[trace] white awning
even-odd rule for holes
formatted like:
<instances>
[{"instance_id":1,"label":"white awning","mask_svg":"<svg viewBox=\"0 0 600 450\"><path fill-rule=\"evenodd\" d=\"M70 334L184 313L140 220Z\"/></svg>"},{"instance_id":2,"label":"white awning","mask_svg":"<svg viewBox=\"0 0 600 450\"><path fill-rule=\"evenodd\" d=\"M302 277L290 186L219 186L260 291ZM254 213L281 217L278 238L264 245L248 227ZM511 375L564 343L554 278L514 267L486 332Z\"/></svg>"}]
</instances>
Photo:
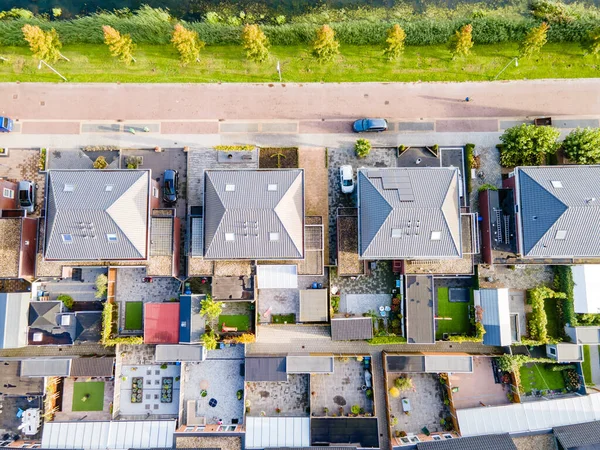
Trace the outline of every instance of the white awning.
<instances>
[{"instance_id":1,"label":"white awning","mask_svg":"<svg viewBox=\"0 0 600 450\"><path fill-rule=\"evenodd\" d=\"M114 450L126 450L132 448L172 448L174 443L175 420L164 420L162 421L130 421L50 422L44 423L41 448L52 449Z\"/></svg>"},{"instance_id":2,"label":"white awning","mask_svg":"<svg viewBox=\"0 0 600 450\"><path fill-rule=\"evenodd\" d=\"M298 289L297 272L297 265L259 265L257 268L257 284L259 289Z\"/></svg>"},{"instance_id":3,"label":"white awning","mask_svg":"<svg viewBox=\"0 0 600 450\"><path fill-rule=\"evenodd\" d=\"M554 427L586 422L600 420L600 393L590 395L553 400L545 400L493 407L481 407L457 410L457 414L461 436L470 436L505 433L520 433L541 431L550 429Z\"/></svg>"},{"instance_id":4,"label":"white awning","mask_svg":"<svg viewBox=\"0 0 600 450\"><path fill-rule=\"evenodd\" d=\"M246 448L251 449L261 449L277 447L306 447L310 446L310 418L306 417L246 417Z\"/></svg>"}]
</instances>

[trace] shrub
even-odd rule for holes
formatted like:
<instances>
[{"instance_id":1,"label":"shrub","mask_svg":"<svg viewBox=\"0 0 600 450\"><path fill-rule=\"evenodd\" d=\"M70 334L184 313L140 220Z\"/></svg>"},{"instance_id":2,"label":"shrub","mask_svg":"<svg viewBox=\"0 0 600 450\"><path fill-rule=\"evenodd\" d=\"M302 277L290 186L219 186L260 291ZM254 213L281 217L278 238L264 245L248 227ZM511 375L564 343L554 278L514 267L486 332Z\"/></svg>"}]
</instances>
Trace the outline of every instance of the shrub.
<instances>
[{"instance_id":1,"label":"shrub","mask_svg":"<svg viewBox=\"0 0 600 450\"><path fill-rule=\"evenodd\" d=\"M547 35L548 35L549 26L546 22L542 22L539 26L532 28L527 34L525 38L521 43L519 49L521 58L529 58L535 54L539 53L541 49L546 43L548 39Z\"/></svg>"},{"instance_id":2,"label":"shrub","mask_svg":"<svg viewBox=\"0 0 600 450\"><path fill-rule=\"evenodd\" d=\"M454 58L459 57L463 57L468 56L474 44L473 41L472 34L473 28L471 24L464 25L457 31L454 34L450 39L449 44L449 49L453 57Z\"/></svg>"},{"instance_id":3,"label":"shrub","mask_svg":"<svg viewBox=\"0 0 600 450\"><path fill-rule=\"evenodd\" d=\"M413 388L413 383L411 378L405 377L398 377L394 382L395 387L399 389L400 392L404 391L409 390Z\"/></svg>"},{"instance_id":4,"label":"shrub","mask_svg":"<svg viewBox=\"0 0 600 450\"><path fill-rule=\"evenodd\" d=\"M331 296L331 307L334 313L337 313L339 310L340 300L340 296L336 295L337 296Z\"/></svg>"},{"instance_id":5,"label":"shrub","mask_svg":"<svg viewBox=\"0 0 600 450\"><path fill-rule=\"evenodd\" d=\"M66 294L61 294L57 296L57 300L62 302L65 307L69 309L72 309L74 301L72 297Z\"/></svg>"},{"instance_id":6,"label":"shrub","mask_svg":"<svg viewBox=\"0 0 600 450\"><path fill-rule=\"evenodd\" d=\"M406 39L406 35L405 31L401 28L399 24L394 24L387 32L386 45L384 49L384 55L391 61L399 59L404 51L404 44Z\"/></svg>"},{"instance_id":7,"label":"shrub","mask_svg":"<svg viewBox=\"0 0 600 450\"><path fill-rule=\"evenodd\" d=\"M44 32L39 26L35 25L25 24L22 28L23 37L28 44L33 55L36 59L43 60L48 63L54 63L61 57L60 49L62 45L59 39L58 34L54 28Z\"/></svg>"},{"instance_id":8,"label":"shrub","mask_svg":"<svg viewBox=\"0 0 600 450\"><path fill-rule=\"evenodd\" d=\"M109 166L104 156L98 156L94 162L93 164L93 168L96 169L104 169Z\"/></svg>"},{"instance_id":9,"label":"shrub","mask_svg":"<svg viewBox=\"0 0 600 450\"><path fill-rule=\"evenodd\" d=\"M481 192L489 190L496 191L499 189L495 186L491 184L483 184L478 188L478 192Z\"/></svg>"},{"instance_id":10,"label":"shrub","mask_svg":"<svg viewBox=\"0 0 600 450\"><path fill-rule=\"evenodd\" d=\"M375 345L396 344L402 344L407 342L406 338L401 336L397 336L391 333L386 336L378 336L371 339L367 341L369 345Z\"/></svg>"},{"instance_id":11,"label":"shrub","mask_svg":"<svg viewBox=\"0 0 600 450\"><path fill-rule=\"evenodd\" d=\"M549 288L544 286L541 286L528 291L528 301L532 307L532 312L529 317L528 325L529 333L529 337L534 340L538 341L542 343L547 343L549 339L547 332L547 316L544 307L545 300L551 298L564 298L566 297L564 293L556 292Z\"/></svg>"},{"instance_id":12,"label":"shrub","mask_svg":"<svg viewBox=\"0 0 600 450\"><path fill-rule=\"evenodd\" d=\"M216 149L214 150L226 152L237 151L249 151L253 150L257 147L253 145L218 145L213 147Z\"/></svg>"},{"instance_id":13,"label":"shrub","mask_svg":"<svg viewBox=\"0 0 600 450\"><path fill-rule=\"evenodd\" d=\"M577 128L569 133L565 138L562 145L565 155L572 161L578 164L596 164L600 163L600 128Z\"/></svg>"},{"instance_id":14,"label":"shrub","mask_svg":"<svg viewBox=\"0 0 600 450\"><path fill-rule=\"evenodd\" d=\"M130 34L122 34L114 28L108 25L104 25L102 28L104 36L104 43L107 45L112 56L116 57L127 65L131 64L131 62L135 62L135 58L132 56L135 49L135 45Z\"/></svg>"},{"instance_id":15,"label":"shrub","mask_svg":"<svg viewBox=\"0 0 600 450\"><path fill-rule=\"evenodd\" d=\"M198 38L198 33L195 31L186 29L182 24L176 24L172 34L171 41L176 50L178 51L182 65L186 65L195 61L199 61L200 53L201 49L205 47L205 43Z\"/></svg>"},{"instance_id":16,"label":"shrub","mask_svg":"<svg viewBox=\"0 0 600 450\"><path fill-rule=\"evenodd\" d=\"M352 415L353 414L358 415L360 412L360 406L358 405L353 405L351 408Z\"/></svg>"},{"instance_id":17,"label":"shrub","mask_svg":"<svg viewBox=\"0 0 600 450\"><path fill-rule=\"evenodd\" d=\"M218 344L217 337L215 333L211 331L203 334L200 340L201 340L202 344L206 350L214 350L216 349Z\"/></svg>"},{"instance_id":18,"label":"shrub","mask_svg":"<svg viewBox=\"0 0 600 450\"><path fill-rule=\"evenodd\" d=\"M254 343L256 340L255 335L251 333L245 333L235 338L235 342L239 344L247 344Z\"/></svg>"},{"instance_id":19,"label":"shrub","mask_svg":"<svg viewBox=\"0 0 600 450\"><path fill-rule=\"evenodd\" d=\"M565 297L562 301L562 318L565 325L568 324L572 326L578 326L578 321L574 309L574 283L572 274L572 270L570 266L552 266L554 274L554 291L565 293Z\"/></svg>"},{"instance_id":20,"label":"shrub","mask_svg":"<svg viewBox=\"0 0 600 450\"><path fill-rule=\"evenodd\" d=\"M95 298L100 299L105 298L107 293L108 284L108 280L107 276L103 274L99 274L96 278L95 283L96 292L95 294Z\"/></svg>"},{"instance_id":21,"label":"shrub","mask_svg":"<svg viewBox=\"0 0 600 450\"><path fill-rule=\"evenodd\" d=\"M554 363L556 362L548 358L535 358L525 355L517 354L519 355L506 354L496 358L497 363L498 361L498 366L501 371L513 373L517 374L521 366L528 363L534 363L538 362L545 363Z\"/></svg>"},{"instance_id":22,"label":"shrub","mask_svg":"<svg viewBox=\"0 0 600 450\"><path fill-rule=\"evenodd\" d=\"M246 51L246 55L247 59L260 63L266 61L269 55L268 47L269 47L268 39L258 25L255 24L251 25L247 24L243 29L242 34L242 40L243 46Z\"/></svg>"},{"instance_id":23,"label":"shrub","mask_svg":"<svg viewBox=\"0 0 600 450\"><path fill-rule=\"evenodd\" d=\"M207 294L205 299L201 300L201 306L200 315L204 317L208 320L211 325L215 323L218 319L222 312L223 302L214 301L211 295Z\"/></svg>"},{"instance_id":24,"label":"shrub","mask_svg":"<svg viewBox=\"0 0 600 450\"><path fill-rule=\"evenodd\" d=\"M115 346L119 344L130 345L139 345L143 344L143 337L139 336L119 337L112 337L116 327L115 326L117 319L117 308L115 304L107 301L104 305L102 316L101 344L107 347Z\"/></svg>"},{"instance_id":25,"label":"shrub","mask_svg":"<svg viewBox=\"0 0 600 450\"><path fill-rule=\"evenodd\" d=\"M600 26L588 32L587 36L583 39L581 44L584 56L600 57Z\"/></svg>"},{"instance_id":26,"label":"shrub","mask_svg":"<svg viewBox=\"0 0 600 450\"><path fill-rule=\"evenodd\" d=\"M355 146L355 153L358 158L363 158L369 155L369 154L371 150L371 144L369 140L360 138L356 141Z\"/></svg>"},{"instance_id":27,"label":"shrub","mask_svg":"<svg viewBox=\"0 0 600 450\"><path fill-rule=\"evenodd\" d=\"M389 389L389 393L392 398L398 398L400 395L400 391L398 388L394 386Z\"/></svg>"},{"instance_id":28,"label":"shrub","mask_svg":"<svg viewBox=\"0 0 600 450\"><path fill-rule=\"evenodd\" d=\"M553 371L559 371L572 370L576 370L576 366L575 365L567 364L551 364L550 366L550 370Z\"/></svg>"},{"instance_id":29,"label":"shrub","mask_svg":"<svg viewBox=\"0 0 600 450\"><path fill-rule=\"evenodd\" d=\"M319 29L317 30L315 39L312 46L312 54L321 62L331 62L339 53L339 43L335 38L335 31L328 25L324 25Z\"/></svg>"},{"instance_id":30,"label":"shrub","mask_svg":"<svg viewBox=\"0 0 600 450\"><path fill-rule=\"evenodd\" d=\"M537 126L529 124L524 124L507 129L500 138L502 143L501 158L501 163L503 167L526 166L530 166L543 164L547 155L555 153L558 147L557 140L560 134L560 130L547 126Z\"/></svg>"}]
</instances>

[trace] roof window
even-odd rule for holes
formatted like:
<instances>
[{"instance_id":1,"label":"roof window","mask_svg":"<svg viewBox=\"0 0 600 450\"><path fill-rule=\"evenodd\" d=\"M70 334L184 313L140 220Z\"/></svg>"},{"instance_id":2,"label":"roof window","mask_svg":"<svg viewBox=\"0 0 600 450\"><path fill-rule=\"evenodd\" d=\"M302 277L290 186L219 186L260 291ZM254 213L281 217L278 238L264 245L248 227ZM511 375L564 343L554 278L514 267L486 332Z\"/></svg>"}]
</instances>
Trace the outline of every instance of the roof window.
<instances>
[{"instance_id":1,"label":"roof window","mask_svg":"<svg viewBox=\"0 0 600 450\"><path fill-rule=\"evenodd\" d=\"M75 188L76 187L72 184L65 184L63 190L65 192L73 192Z\"/></svg>"},{"instance_id":2,"label":"roof window","mask_svg":"<svg viewBox=\"0 0 600 450\"><path fill-rule=\"evenodd\" d=\"M117 235L115 234L106 234L107 240L110 242L117 242Z\"/></svg>"},{"instance_id":3,"label":"roof window","mask_svg":"<svg viewBox=\"0 0 600 450\"><path fill-rule=\"evenodd\" d=\"M111 192L113 189L113 185L105 185L105 191L107 192Z\"/></svg>"},{"instance_id":4,"label":"roof window","mask_svg":"<svg viewBox=\"0 0 600 450\"><path fill-rule=\"evenodd\" d=\"M441 240L441 231L432 231L431 234L430 239L433 240Z\"/></svg>"},{"instance_id":5,"label":"roof window","mask_svg":"<svg viewBox=\"0 0 600 450\"><path fill-rule=\"evenodd\" d=\"M235 239L235 234L233 233L225 233L225 240L228 241L234 241Z\"/></svg>"},{"instance_id":6,"label":"roof window","mask_svg":"<svg viewBox=\"0 0 600 450\"><path fill-rule=\"evenodd\" d=\"M73 241L73 239L71 234L62 234L61 236L64 243L72 243Z\"/></svg>"},{"instance_id":7,"label":"roof window","mask_svg":"<svg viewBox=\"0 0 600 450\"><path fill-rule=\"evenodd\" d=\"M393 228L391 232L391 237L394 238L401 238L402 236L402 230L397 228Z\"/></svg>"},{"instance_id":8,"label":"roof window","mask_svg":"<svg viewBox=\"0 0 600 450\"><path fill-rule=\"evenodd\" d=\"M235 185L231 184L226 184L225 189L226 192L234 192L235 190Z\"/></svg>"},{"instance_id":9,"label":"roof window","mask_svg":"<svg viewBox=\"0 0 600 450\"><path fill-rule=\"evenodd\" d=\"M563 188L562 182L557 180L554 180L550 182L554 188Z\"/></svg>"},{"instance_id":10,"label":"roof window","mask_svg":"<svg viewBox=\"0 0 600 450\"><path fill-rule=\"evenodd\" d=\"M276 184L268 184L268 191L277 191L278 189L278 185Z\"/></svg>"},{"instance_id":11,"label":"roof window","mask_svg":"<svg viewBox=\"0 0 600 450\"><path fill-rule=\"evenodd\" d=\"M566 239L567 230L557 230L555 237L556 240L562 240Z\"/></svg>"},{"instance_id":12,"label":"roof window","mask_svg":"<svg viewBox=\"0 0 600 450\"><path fill-rule=\"evenodd\" d=\"M280 233L278 232L270 232L269 235L269 240L272 241L279 241L280 237Z\"/></svg>"}]
</instances>

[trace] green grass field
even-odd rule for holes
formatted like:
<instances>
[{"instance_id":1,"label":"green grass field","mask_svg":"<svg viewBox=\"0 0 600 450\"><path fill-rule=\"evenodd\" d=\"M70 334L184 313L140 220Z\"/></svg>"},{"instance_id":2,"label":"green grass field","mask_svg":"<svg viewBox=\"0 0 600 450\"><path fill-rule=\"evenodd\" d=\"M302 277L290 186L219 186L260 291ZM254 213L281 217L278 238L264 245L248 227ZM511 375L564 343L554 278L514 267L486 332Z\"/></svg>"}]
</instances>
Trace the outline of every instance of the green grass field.
<instances>
[{"instance_id":1,"label":"green grass field","mask_svg":"<svg viewBox=\"0 0 600 450\"><path fill-rule=\"evenodd\" d=\"M73 386L73 396L72 411L102 411L104 402L104 382L75 382ZM89 395L86 401L82 401L85 395Z\"/></svg>"},{"instance_id":2,"label":"green grass field","mask_svg":"<svg viewBox=\"0 0 600 450\"><path fill-rule=\"evenodd\" d=\"M441 340L443 333L456 334L464 334L469 335L473 333L473 328L470 322L469 317L468 306L473 302L449 302L449 288L437 288L437 305L438 317L452 318L452 320L436 320L436 340Z\"/></svg>"},{"instance_id":3,"label":"green grass field","mask_svg":"<svg viewBox=\"0 0 600 450\"><path fill-rule=\"evenodd\" d=\"M534 389L539 390L545 390L549 389L554 390L561 390L566 388L562 372L549 370L545 364L537 364L535 363L523 365L520 369L520 375L522 388L526 393L530 392Z\"/></svg>"},{"instance_id":4,"label":"green grass field","mask_svg":"<svg viewBox=\"0 0 600 450\"><path fill-rule=\"evenodd\" d=\"M229 327L237 327L238 331L247 331L249 328L249 317L246 315L221 315L218 320L219 324L219 331L224 324Z\"/></svg>"},{"instance_id":5,"label":"green grass field","mask_svg":"<svg viewBox=\"0 0 600 450\"><path fill-rule=\"evenodd\" d=\"M584 345L583 348L584 360L582 363L582 367L584 379L586 385L593 385L592 378L592 371L591 367L590 356L591 350L589 345Z\"/></svg>"},{"instance_id":6,"label":"green grass field","mask_svg":"<svg viewBox=\"0 0 600 450\"><path fill-rule=\"evenodd\" d=\"M105 45L65 45L62 51L72 62L58 61L54 67L72 82L279 82L276 67L277 61L281 62L283 82L440 81L490 81L518 52L518 42L484 46L473 46L472 55L464 59L452 60L446 46L409 46L400 61L391 63L383 57L381 48L374 46L341 46L341 55L332 63L320 64L311 56L308 47L288 46L271 48L271 56L268 62L259 64L247 61L242 46L210 46L202 51L200 63L181 68L175 50L170 46L139 45L136 51L137 62L128 67L111 57ZM555 43L546 45L540 55L528 60L521 59L517 68L511 63L499 79L579 78L600 76L600 63L592 58L584 58L578 44L570 43ZM62 81L46 67L39 70L27 47L5 47L0 50L0 55L10 58L8 62L0 62L0 80L5 81L38 82Z\"/></svg>"},{"instance_id":7,"label":"green grass field","mask_svg":"<svg viewBox=\"0 0 600 450\"><path fill-rule=\"evenodd\" d=\"M546 313L547 318L547 322L546 329L549 337L555 338L559 338L562 336L559 318L558 313L558 307L557 302L563 300L557 299L549 298L544 301L544 309Z\"/></svg>"},{"instance_id":8,"label":"green grass field","mask_svg":"<svg viewBox=\"0 0 600 450\"><path fill-rule=\"evenodd\" d=\"M142 316L143 302L126 302L125 315L125 330L141 330L143 325Z\"/></svg>"},{"instance_id":9,"label":"green grass field","mask_svg":"<svg viewBox=\"0 0 600 450\"><path fill-rule=\"evenodd\" d=\"M272 323L277 324L295 324L296 322L296 317L294 313L290 313L292 314L278 315L272 315Z\"/></svg>"}]
</instances>

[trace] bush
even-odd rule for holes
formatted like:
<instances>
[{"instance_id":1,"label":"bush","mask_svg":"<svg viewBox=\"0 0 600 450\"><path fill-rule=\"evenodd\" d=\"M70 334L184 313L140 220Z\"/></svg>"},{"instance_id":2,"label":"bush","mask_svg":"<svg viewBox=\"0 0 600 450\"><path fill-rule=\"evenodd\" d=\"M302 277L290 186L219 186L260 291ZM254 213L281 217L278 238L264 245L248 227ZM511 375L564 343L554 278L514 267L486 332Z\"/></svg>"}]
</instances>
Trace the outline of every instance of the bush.
<instances>
[{"instance_id":1,"label":"bush","mask_svg":"<svg viewBox=\"0 0 600 450\"><path fill-rule=\"evenodd\" d=\"M389 389L389 393L392 398L398 398L400 395L400 390L396 387L392 387Z\"/></svg>"},{"instance_id":2,"label":"bush","mask_svg":"<svg viewBox=\"0 0 600 450\"><path fill-rule=\"evenodd\" d=\"M109 166L104 156L98 156L94 162L93 164L93 168L96 169L104 169Z\"/></svg>"},{"instance_id":3,"label":"bush","mask_svg":"<svg viewBox=\"0 0 600 450\"><path fill-rule=\"evenodd\" d=\"M523 124L507 129L500 138L502 143L501 156L501 163L504 167L527 166L533 166L543 164L547 155L555 153L558 147L557 140L560 134L560 130L547 126L538 126L527 124Z\"/></svg>"},{"instance_id":4,"label":"bush","mask_svg":"<svg viewBox=\"0 0 600 450\"><path fill-rule=\"evenodd\" d=\"M589 55L595 57L600 56L600 27L588 32L588 35L582 41L581 45L585 56Z\"/></svg>"},{"instance_id":5,"label":"bush","mask_svg":"<svg viewBox=\"0 0 600 450\"><path fill-rule=\"evenodd\" d=\"M392 334L385 336L381 336L375 337L367 341L369 345L375 345L396 344L402 344L407 342L406 338L401 336L397 336Z\"/></svg>"},{"instance_id":6,"label":"bush","mask_svg":"<svg viewBox=\"0 0 600 450\"><path fill-rule=\"evenodd\" d=\"M340 300L340 296L338 295L334 296L331 296L331 307L334 313L337 313L339 310Z\"/></svg>"},{"instance_id":7,"label":"bush","mask_svg":"<svg viewBox=\"0 0 600 450\"><path fill-rule=\"evenodd\" d=\"M411 378L405 377L398 377L394 382L395 387L400 391L404 391L409 390L413 388L413 383Z\"/></svg>"},{"instance_id":8,"label":"bush","mask_svg":"<svg viewBox=\"0 0 600 450\"><path fill-rule=\"evenodd\" d=\"M566 297L564 293L556 292L551 289L544 286L541 286L528 291L528 303L530 303L532 307L532 312L529 317L528 325L529 333L529 338L544 343L549 343L549 338L547 332L547 316L544 308L545 300L552 298L564 298Z\"/></svg>"},{"instance_id":9,"label":"bush","mask_svg":"<svg viewBox=\"0 0 600 450\"><path fill-rule=\"evenodd\" d=\"M496 191L499 189L495 186L490 184L483 184L478 188L478 192L481 192L489 190Z\"/></svg>"},{"instance_id":10,"label":"bush","mask_svg":"<svg viewBox=\"0 0 600 450\"><path fill-rule=\"evenodd\" d=\"M69 309L72 309L74 301L72 297L66 294L61 294L57 296L57 300L62 302L65 307Z\"/></svg>"},{"instance_id":11,"label":"bush","mask_svg":"<svg viewBox=\"0 0 600 450\"><path fill-rule=\"evenodd\" d=\"M358 405L353 405L351 408L352 415L353 414L358 415L360 412L360 406Z\"/></svg>"},{"instance_id":12,"label":"bush","mask_svg":"<svg viewBox=\"0 0 600 450\"><path fill-rule=\"evenodd\" d=\"M551 364L550 366L550 370L553 371L559 371L572 370L576 370L576 366L575 365L567 364Z\"/></svg>"},{"instance_id":13,"label":"bush","mask_svg":"<svg viewBox=\"0 0 600 450\"><path fill-rule=\"evenodd\" d=\"M600 163L600 128L577 128L569 133L565 138L562 145L565 155L572 161L578 164L596 164Z\"/></svg>"},{"instance_id":14,"label":"bush","mask_svg":"<svg viewBox=\"0 0 600 450\"><path fill-rule=\"evenodd\" d=\"M471 24L468 24L461 26L459 30L454 33L449 42L449 49L453 57L454 58L459 57L463 57L468 56L474 44L473 41L472 34L473 28Z\"/></svg>"},{"instance_id":15,"label":"bush","mask_svg":"<svg viewBox=\"0 0 600 450\"><path fill-rule=\"evenodd\" d=\"M355 146L355 151L356 155L358 158L362 158L367 157L371 150L371 144L369 140L360 138L356 141Z\"/></svg>"},{"instance_id":16,"label":"bush","mask_svg":"<svg viewBox=\"0 0 600 450\"><path fill-rule=\"evenodd\" d=\"M321 62L331 62L339 53L339 43L335 38L335 31L328 25L323 25L316 33L316 37L313 43L312 50L312 54Z\"/></svg>"},{"instance_id":17,"label":"bush","mask_svg":"<svg viewBox=\"0 0 600 450\"><path fill-rule=\"evenodd\" d=\"M100 299L102 299L106 297L108 285L108 280L107 276L103 274L99 274L96 278L95 283L96 292L95 294L95 298Z\"/></svg>"},{"instance_id":18,"label":"bush","mask_svg":"<svg viewBox=\"0 0 600 450\"><path fill-rule=\"evenodd\" d=\"M213 332L208 332L203 334L200 340L205 349L209 351L211 350L215 350L217 347L218 343L216 334Z\"/></svg>"},{"instance_id":19,"label":"bush","mask_svg":"<svg viewBox=\"0 0 600 450\"><path fill-rule=\"evenodd\" d=\"M572 326L577 326L578 322L574 309L574 283L572 275L572 270L570 266L552 266L554 274L554 290L565 294L565 297L562 301L562 317L564 325L568 324Z\"/></svg>"}]
</instances>

